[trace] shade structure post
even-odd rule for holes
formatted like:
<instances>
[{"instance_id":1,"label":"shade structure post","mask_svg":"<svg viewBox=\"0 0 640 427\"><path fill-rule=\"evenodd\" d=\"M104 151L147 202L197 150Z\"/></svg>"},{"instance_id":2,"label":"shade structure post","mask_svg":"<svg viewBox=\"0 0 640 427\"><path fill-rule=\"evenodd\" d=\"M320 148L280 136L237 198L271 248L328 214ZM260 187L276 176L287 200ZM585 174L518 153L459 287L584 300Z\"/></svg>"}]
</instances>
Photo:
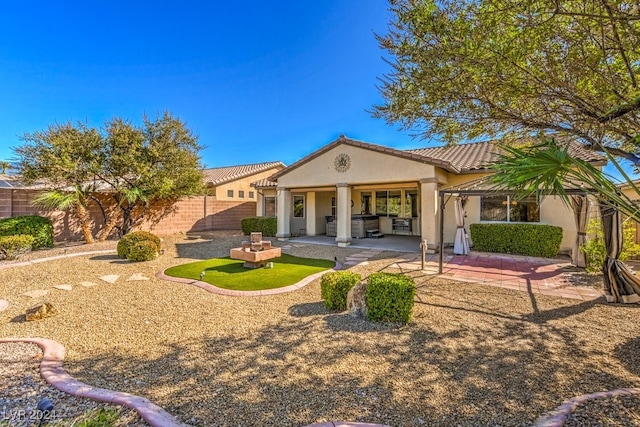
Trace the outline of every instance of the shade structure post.
<instances>
[{"instance_id":1,"label":"shade structure post","mask_svg":"<svg viewBox=\"0 0 640 427\"><path fill-rule=\"evenodd\" d=\"M439 230L439 270L439 274L443 274L443 261L444 239L444 218L445 202L444 193L439 191L440 199L440 207Z\"/></svg>"}]
</instances>

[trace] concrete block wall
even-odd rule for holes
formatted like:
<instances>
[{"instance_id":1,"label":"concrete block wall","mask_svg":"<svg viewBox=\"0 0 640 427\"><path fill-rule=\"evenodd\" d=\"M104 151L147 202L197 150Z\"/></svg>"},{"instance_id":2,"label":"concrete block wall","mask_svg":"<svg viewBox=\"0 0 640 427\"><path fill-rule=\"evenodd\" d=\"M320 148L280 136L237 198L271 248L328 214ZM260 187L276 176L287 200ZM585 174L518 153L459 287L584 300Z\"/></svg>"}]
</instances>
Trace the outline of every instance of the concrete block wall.
<instances>
[{"instance_id":1,"label":"concrete block wall","mask_svg":"<svg viewBox=\"0 0 640 427\"><path fill-rule=\"evenodd\" d=\"M220 230L241 230L241 218L255 215L257 202L219 201L209 195L183 199L173 204L166 204L157 206L151 211L146 213L143 221L138 229L151 231L160 235L171 234L181 232L196 232ZM60 211L47 211L33 206L32 201L37 195L39 191L19 189L1 189L0 194L0 219L12 216L39 215L50 217L54 225L54 240L59 241L75 241L83 239L79 223L71 213ZM93 202L89 211L93 222L94 236L103 226L103 218L100 208ZM104 207L108 209L117 209L115 202L111 197L105 194L101 199Z\"/></svg>"}]
</instances>

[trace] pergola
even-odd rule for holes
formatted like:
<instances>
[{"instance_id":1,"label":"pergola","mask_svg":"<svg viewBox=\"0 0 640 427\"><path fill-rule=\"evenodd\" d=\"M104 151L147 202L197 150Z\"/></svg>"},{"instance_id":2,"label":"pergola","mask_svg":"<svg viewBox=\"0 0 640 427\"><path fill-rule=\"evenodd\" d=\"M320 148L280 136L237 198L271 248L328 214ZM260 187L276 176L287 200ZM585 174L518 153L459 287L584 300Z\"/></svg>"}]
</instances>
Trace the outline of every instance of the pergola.
<instances>
[{"instance_id":1,"label":"pergola","mask_svg":"<svg viewBox=\"0 0 640 427\"><path fill-rule=\"evenodd\" d=\"M444 228L444 216L446 201L454 195L460 197L495 195L516 195L515 191L498 187L491 180L491 174L487 176L457 185L448 187L438 190L440 201L439 236L439 274L442 274L443 270ZM588 202L586 198L588 191L584 188L576 186L567 186L564 190L567 195L571 196L578 234L574 246L572 256L572 261L576 266L585 267L584 257L579 248L585 241L587 221L587 210ZM458 232L464 232L464 221L458 225ZM550 195L554 194L545 194L545 196Z\"/></svg>"},{"instance_id":2,"label":"pergola","mask_svg":"<svg viewBox=\"0 0 640 427\"><path fill-rule=\"evenodd\" d=\"M615 206L600 200L599 206L607 255L603 267L604 291L607 302L632 303L640 303L640 279L618 258L622 249L622 225L621 214ZM490 175L482 178L459 185L449 187L439 190L440 204L440 210L439 274L443 273L444 225L444 213L447 195L469 196L496 195L512 195L517 193L492 184ZM576 266L584 267L586 263L580 248L585 242L588 213L588 203L587 194L598 194L592 189L588 189L577 185L573 186L567 185L562 189L570 198L576 224L577 234L572 253L572 261ZM463 215L462 220L459 224L458 231L464 231ZM554 194L546 192L545 196Z\"/></svg>"}]
</instances>

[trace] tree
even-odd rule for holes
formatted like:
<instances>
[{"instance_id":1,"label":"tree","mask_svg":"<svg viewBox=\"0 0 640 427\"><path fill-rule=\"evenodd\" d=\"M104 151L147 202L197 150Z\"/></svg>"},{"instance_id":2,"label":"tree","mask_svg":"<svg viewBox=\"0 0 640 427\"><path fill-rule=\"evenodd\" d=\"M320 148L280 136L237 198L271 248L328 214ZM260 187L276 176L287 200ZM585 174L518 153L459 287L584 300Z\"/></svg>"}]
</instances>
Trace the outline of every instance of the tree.
<instances>
[{"instance_id":1,"label":"tree","mask_svg":"<svg viewBox=\"0 0 640 427\"><path fill-rule=\"evenodd\" d=\"M0 174L5 174L7 170L13 169L13 165L10 162L6 161L0 161L0 170L1 168Z\"/></svg>"},{"instance_id":2,"label":"tree","mask_svg":"<svg viewBox=\"0 0 640 427\"><path fill-rule=\"evenodd\" d=\"M142 127L133 126L130 122L117 117L106 124L104 142L100 155L102 167L98 174L99 178L111 187L115 199L122 212L122 222L118 227L124 236L150 212L152 207L160 205L170 205L182 197L202 194L204 190L199 153L201 146L197 144L197 139L182 121L165 112L162 116L153 121L144 116Z\"/></svg>"},{"instance_id":3,"label":"tree","mask_svg":"<svg viewBox=\"0 0 640 427\"><path fill-rule=\"evenodd\" d=\"M25 184L32 184L42 180L51 190L40 194L34 201L38 205L48 208L65 210L71 209L79 221L86 243L94 242L89 211L89 200L95 200L94 189L91 183L99 167L98 159L95 154L103 139L98 132L81 123L76 124L67 123L50 125L46 130L23 135L24 144L14 149L19 159L17 167Z\"/></svg>"},{"instance_id":4,"label":"tree","mask_svg":"<svg viewBox=\"0 0 640 427\"><path fill-rule=\"evenodd\" d=\"M623 0L602 0L571 2L552 0L466 0L391 0L390 10L394 16L387 35L377 37L381 46L391 55L392 72L383 77L381 87L384 103L374 107L374 115L413 131L425 138L436 136L452 144L460 140L499 136L504 139L553 132L559 136L570 135L589 147L609 152L632 162L637 169L640 165L640 15L637 3Z\"/></svg>"}]
</instances>

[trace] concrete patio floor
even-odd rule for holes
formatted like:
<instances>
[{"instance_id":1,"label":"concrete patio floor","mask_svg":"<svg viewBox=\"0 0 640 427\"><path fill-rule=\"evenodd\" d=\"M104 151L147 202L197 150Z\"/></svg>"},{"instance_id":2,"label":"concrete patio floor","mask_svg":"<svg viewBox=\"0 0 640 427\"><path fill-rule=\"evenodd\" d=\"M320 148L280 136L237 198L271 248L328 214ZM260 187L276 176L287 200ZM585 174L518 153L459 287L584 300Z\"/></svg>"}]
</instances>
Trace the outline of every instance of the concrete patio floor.
<instances>
[{"instance_id":1,"label":"concrete patio floor","mask_svg":"<svg viewBox=\"0 0 640 427\"><path fill-rule=\"evenodd\" d=\"M590 286L579 286L572 278L578 269L572 265L569 258L549 259L515 255L497 254L471 251L469 255L454 255L450 248L445 250L442 276L465 282L481 283L492 286L522 291L534 294L541 294L588 301L604 298L602 292ZM421 269L420 250L420 236L387 235L380 239L353 239L349 247L372 250L406 252L405 261L397 263L397 267L404 271L415 271ZM335 238L324 236L305 236L290 239L291 243L303 244L335 245ZM425 273L438 274L439 258L438 254L428 254L425 263Z\"/></svg>"}]
</instances>

